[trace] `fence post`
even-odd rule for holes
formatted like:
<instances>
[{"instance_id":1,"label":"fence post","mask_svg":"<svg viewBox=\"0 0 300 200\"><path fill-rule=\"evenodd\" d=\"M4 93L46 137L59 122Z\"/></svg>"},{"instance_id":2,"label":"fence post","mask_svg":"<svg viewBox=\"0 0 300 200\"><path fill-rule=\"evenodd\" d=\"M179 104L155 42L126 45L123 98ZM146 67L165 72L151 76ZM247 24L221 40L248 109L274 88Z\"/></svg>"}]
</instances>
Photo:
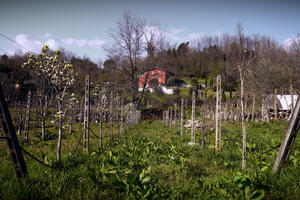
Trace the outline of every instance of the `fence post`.
<instances>
[{"instance_id":1,"label":"fence post","mask_svg":"<svg viewBox=\"0 0 300 200\"><path fill-rule=\"evenodd\" d=\"M195 108L195 92L193 89L192 96L192 114L191 119L192 117L191 132L191 142L194 142L195 144L195 137L194 128Z\"/></svg>"},{"instance_id":2,"label":"fence post","mask_svg":"<svg viewBox=\"0 0 300 200\"><path fill-rule=\"evenodd\" d=\"M169 128L172 129L172 106L169 110Z\"/></svg>"},{"instance_id":3,"label":"fence post","mask_svg":"<svg viewBox=\"0 0 300 200\"><path fill-rule=\"evenodd\" d=\"M122 99L121 102L121 136L124 132L124 99Z\"/></svg>"},{"instance_id":4,"label":"fence post","mask_svg":"<svg viewBox=\"0 0 300 200\"><path fill-rule=\"evenodd\" d=\"M221 151L221 77L219 74L217 77L217 83L216 100L216 117L215 115L216 121L216 147L215 147L217 152Z\"/></svg>"},{"instance_id":5,"label":"fence post","mask_svg":"<svg viewBox=\"0 0 300 200\"><path fill-rule=\"evenodd\" d=\"M166 115L165 113L166 117L165 115L166 119L166 125L168 125L169 121L169 107L166 111Z\"/></svg>"},{"instance_id":6,"label":"fence post","mask_svg":"<svg viewBox=\"0 0 300 200\"><path fill-rule=\"evenodd\" d=\"M15 173L18 179L24 178L27 174L27 170L21 150L20 146L19 145L17 136L11 118L3 92L2 87L0 82L0 126L5 137L9 153L11 158Z\"/></svg>"},{"instance_id":7,"label":"fence post","mask_svg":"<svg viewBox=\"0 0 300 200\"><path fill-rule=\"evenodd\" d=\"M18 119L19 117L18 122L18 130L17 134L20 135L22 134L22 124L23 120L22 111L22 104L19 100L18 103Z\"/></svg>"},{"instance_id":8,"label":"fence post","mask_svg":"<svg viewBox=\"0 0 300 200\"><path fill-rule=\"evenodd\" d=\"M110 101L109 116L110 114L109 122L109 126L111 141L113 138L113 93L111 90L110 97Z\"/></svg>"},{"instance_id":9,"label":"fence post","mask_svg":"<svg viewBox=\"0 0 300 200\"><path fill-rule=\"evenodd\" d=\"M300 127L300 98L298 98L296 105L293 112L287 129L284 137L281 144L280 149L276 158L276 160L273 167L273 172L275 173L280 171L280 168L282 164L287 162L289 158L292 147L295 140Z\"/></svg>"},{"instance_id":10,"label":"fence post","mask_svg":"<svg viewBox=\"0 0 300 200\"><path fill-rule=\"evenodd\" d=\"M290 111L291 115L292 115L292 114L294 107L293 92L293 87L291 83L290 85L290 89L291 103L291 113Z\"/></svg>"},{"instance_id":11,"label":"fence post","mask_svg":"<svg viewBox=\"0 0 300 200\"><path fill-rule=\"evenodd\" d=\"M30 116L31 100L31 91L28 91L27 101L26 110L25 120L24 135L24 139L27 143L28 139L29 131L30 120Z\"/></svg>"},{"instance_id":12,"label":"fence post","mask_svg":"<svg viewBox=\"0 0 300 200\"><path fill-rule=\"evenodd\" d=\"M85 101L84 108L84 139L83 143L84 149L87 153L89 150L89 123L90 105L90 101L89 103L90 95L90 90L89 75L86 75L85 80L85 96L84 103Z\"/></svg>"},{"instance_id":13,"label":"fence post","mask_svg":"<svg viewBox=\"0 0 300 200\"><path fill-rule=\"evenodd\" d=\"M274 116L275 114L274 120L277 120L277 89L275 89L275 94L274 105L275 103L274 108Z\"/></svg>"},{"instance_id":14,"label":"fence post","mask_svg":"<svg viewBox=\"0 0 300 200\"><path fill-rule=\"evenodd\" d=\"M184 101L182 97L181 102L181 107L180 122L180 134L183 135L183 122L184 118L183 120L184 108Z\"/></svg>"},{"instance_id":15,"label":"fence post","mask_svg":"<svg viewBox=\"0 0 300 200\"><path fill-rule=\"evenodd\" d=\"M253 94L253 99L252 110L252 114L251 112L252 117L251 120L254 121L254 117L255 103L255 94Z\"/></svg>"},{"instance_id":16,"label":"fence post","mask_svg":"<svg viewBox=\"0 0 300 200\"><path fill-rule=\"evenodd\" d=\"M177 105L175 102L174 107L174 129L176 132L177 126Z\"/></svg>"}]
</instances>

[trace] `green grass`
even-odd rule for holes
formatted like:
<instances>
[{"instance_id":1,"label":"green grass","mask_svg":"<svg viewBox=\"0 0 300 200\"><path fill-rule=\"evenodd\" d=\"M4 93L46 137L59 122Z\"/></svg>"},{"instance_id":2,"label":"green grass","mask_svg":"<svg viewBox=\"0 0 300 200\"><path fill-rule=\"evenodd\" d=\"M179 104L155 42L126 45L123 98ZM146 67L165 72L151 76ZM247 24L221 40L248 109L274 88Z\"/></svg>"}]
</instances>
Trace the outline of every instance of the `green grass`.
<instances>
[{"instance_id":1,"label":"green grass","mask_svg":"<svg viewBox=\"0 0 300 200\"><path fill-rule=\"evenodd\" d=\"M70 153L75 146L79 136L78 124L76 124L74 133L70 134L66 132L63 138L63 147L62 151L63 169L59 171L44 167L24 155L29 174L28 178L18 183L16 179L4 144L0 144L1 153L0 180L0 199L263 199L299 199L300 193L300 164L299 160L300 140L296 140L290 159L280 176L272 174L271 170L278 149L264 153L281 142L285 130L287 126L287 122L253 123L247 123L248 150L247 169L244 173L241 169L241 127L239 123L223 122L222 131L222 152L216 153L214 149L214 130L208 130L207 143L205 149L198 146L187 146L190 137L181 136L175 131L170 130L159 121L144 121L128 130L127 134L113 140L105 138L103 150L98 148L99 140L91 134L90 139L90 150L89 154L83 152L81 145L73 157L69 160ZM47 132L52 135L51 140L42 143L37 135L30 135L30 143L24 143L22 137L19 138L21 145L48 164L55 164L57 128L48 126ZM201 133L196 131L196 141L201 143ZM98 124L92 124L93 132L98 133Z\"/></svg>"}]
</instances>

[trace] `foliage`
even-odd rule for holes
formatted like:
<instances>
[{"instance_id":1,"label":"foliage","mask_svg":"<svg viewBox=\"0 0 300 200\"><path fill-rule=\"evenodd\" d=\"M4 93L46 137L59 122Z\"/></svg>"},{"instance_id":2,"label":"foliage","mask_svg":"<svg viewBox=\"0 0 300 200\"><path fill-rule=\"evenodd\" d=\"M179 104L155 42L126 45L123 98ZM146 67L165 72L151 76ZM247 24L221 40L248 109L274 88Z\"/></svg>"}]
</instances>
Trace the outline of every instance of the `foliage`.
<instances>
[{"instance_id":1,"label":"foliage","mask_svg":"<svg viewBox=\"0 0 300 200\"><path fill-rule=\"evenodd\" d=\"M169 78L167 82L167 86L174 86L172 87L176 86L180 86L184 84L186 84L184 80L183 82L183 80L178 78L174 76L173 76Z\"/></svg>"},{"instance_id":2,"label":"foliage","mask_svg":"<svg viewBox=\"0 0 300 200\"><path fill-rule=\"evenodd\" d=\"M78 133L66 134L63 141L64 149L63 159L65 164L62 171L53 170L40 165L25 155L25 159L29 173L29 178L17 185L7 151L1 151L0 182L0 196L4 199L91 199L297 199L300 193L299 188L300 167L299 154L300 142L296 140L290 159L280 176L272 174L271 169L277 150L263 153L280 143L287 123L283 122L261 123L248 123L248 168L246 172L241 172L240 152L241 154L240 124L223 122L223 148L221 153L214 153L214 130L208 130L207 143L208 148L203 149L196 146L192 147L185 145L190 139L179 135L159 123L162 121L155 121L147 120L133 127L128 131L127 135L113 141L105 139L103 151L98 149L98 139L91 137L91 150L89 154L82 153L81 146L70 160L69 155L79 137ZM55 161L55 155L53 151L56 145L54 141L41 142L34 139L31 144L21 143L24 148L41 158L47 163L52 165ZM201 132L196 131L196 141L201 141ZM98 124L92 124L91 128L96 132ZM78 130L78 123L74 129ZM6 146L0 146L2 150Z\"/></svg>"}]
</instances>

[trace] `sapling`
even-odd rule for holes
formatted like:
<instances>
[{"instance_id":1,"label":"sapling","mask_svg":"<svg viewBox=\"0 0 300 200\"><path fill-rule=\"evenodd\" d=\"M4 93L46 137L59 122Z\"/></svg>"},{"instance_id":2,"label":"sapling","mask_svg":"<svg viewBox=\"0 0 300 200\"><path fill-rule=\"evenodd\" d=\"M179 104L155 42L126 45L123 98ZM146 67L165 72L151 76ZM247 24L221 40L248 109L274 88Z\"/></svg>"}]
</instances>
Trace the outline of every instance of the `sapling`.
<instances>
[{"instance_id":1,"label":"sapling","mask_svg":"<svg viewBox=\"0 0 300 200\"><path fill-rule=\"evenodd\" d=\"M56 93L56 97L58 109L56 116L58 118L59 126L59 131L57 149L57 160L59 165L61 165L61 142L63 130L63 124L67 110L73 106L75 102L76 98L74 93L70 95L67 90L73 85L74 81L74 74L72 65L65 61L61 61L61 52L58 50L55 51L53 56L48 56L49 47L45 44L42 48L42 51L39 57L30 54L27 62L23 64L23 67L31 67L34 71L37 76L41 78L42 82L42 85L40 89L42 93L40 96L40 100L43 112L42 116L42 120L45 120L45 115L47 107L47 102L45 92L45 85L47 79L49 85L52 86ZM45 139L45 134L44 129L42 133L42 138Z\"/></svg>"},{"instance_id":2,"label":"sapling","mask_svg":"<svg viewBox=\"0 0 300 200\"><path fill-rule=\"evenodd\" d=\"M42 140L45 140L45 125L46 113L48 106L46 90L47 80L50 76L52 72L51 63L53 58L48 56L48 50L50 49L46 45L42 47L41 55L36 56L30 53L27 62L22 65L22 67L25 67L30 68L37 83L37 92L41 108L40 114L42 126Z\"/></svg>"}]
</instances>

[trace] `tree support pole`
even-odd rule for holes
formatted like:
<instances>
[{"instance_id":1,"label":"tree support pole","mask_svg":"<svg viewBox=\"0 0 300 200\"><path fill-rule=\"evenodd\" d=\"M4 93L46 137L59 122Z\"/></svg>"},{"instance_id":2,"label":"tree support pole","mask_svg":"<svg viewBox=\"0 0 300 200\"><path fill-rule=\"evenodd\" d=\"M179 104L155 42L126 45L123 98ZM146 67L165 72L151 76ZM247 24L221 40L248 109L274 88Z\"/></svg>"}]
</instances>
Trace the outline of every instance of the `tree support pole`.
<instances>
[{"instance_id":1,"label":"tree support pole","mask_svg":"<svg viewBox=\"0 0 300 200\"><path fill-rule=\"evenodd\" d=\"M217 152L221 151L221 77L219 74L217 77L217 83L216 100L216 117L215 115L216 121L216 142L215 147Z\"/></svg>"},{"instance_id":2,"label":"tree support pole","mask_svg":"<svg viewBox=\"0 0 300 200\"><path fill-rule=\"evenodd\" d=\"M289 158L292 147L296 138L298 132L300 128L300 98L298 98L297 102L291 117L289 124L282 142L280 148L279 152L278 152L276 160L273 167L273 172L275 173L279 172L282 165L282 164L287 162Z\"/></svg>"},{"instance_id":3,"label":"tree support pole","mask_svg":"<svg viewBox=\"0 0 300 200\"><path fill-rule=\"evenodd\" d=\"M89 100L90 98L90 88L89 75L86 75L85 80L85 98L84 103L85 101L84 108L84 138L83 143L84 151L88 152L89 150L89 126L90 104Z\"/></svg>"},{"instance_id":4,"label":"tree support pole","mask_svg":"<svg viewBox=\"0 0 300 200\"><path fill-rule=\"evenodd\" d=\"M20 146L19 145L17 136L12 122L11 118L3 92L2 87L0 82L0 124L2 132L4 135L8 148L9 153L11 158L15 173L18 179L24 178L27 174L27 170L21 150Z\"/></svg>"}]
</instances>

